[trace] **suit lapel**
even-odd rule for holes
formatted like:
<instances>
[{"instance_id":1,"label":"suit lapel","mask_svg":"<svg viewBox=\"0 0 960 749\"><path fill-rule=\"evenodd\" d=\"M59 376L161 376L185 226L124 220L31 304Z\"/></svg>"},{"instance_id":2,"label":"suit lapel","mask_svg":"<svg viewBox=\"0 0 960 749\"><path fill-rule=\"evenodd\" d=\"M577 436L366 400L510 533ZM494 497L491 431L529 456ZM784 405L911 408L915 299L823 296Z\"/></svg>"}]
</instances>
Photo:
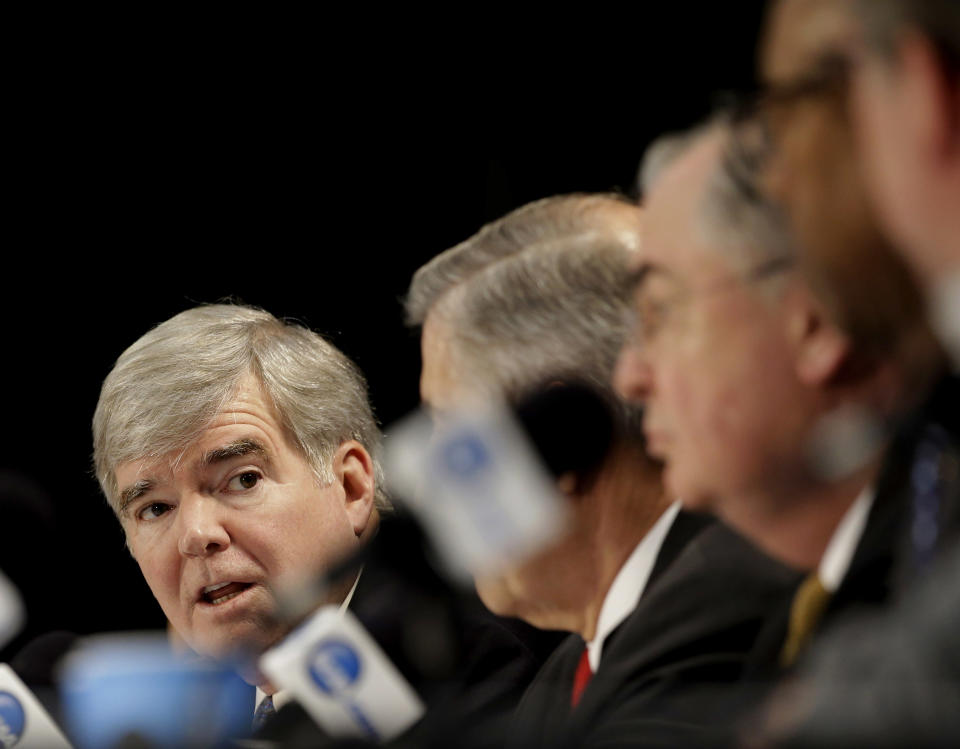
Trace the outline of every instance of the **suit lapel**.
<instances>
[{"instance_id":1,"label":"suit lapel","mask_svg":"<svg viewBox=\"0 0 960 749\"><path fill-rule=\"evenodd\" d=\"M662 544L644 590L644 595L649 591L656 581L681 553L688 544L702 531L714 523L714 519L709 516L691 513L681 510L677 515Z\"/></svg>"}]
</instances>

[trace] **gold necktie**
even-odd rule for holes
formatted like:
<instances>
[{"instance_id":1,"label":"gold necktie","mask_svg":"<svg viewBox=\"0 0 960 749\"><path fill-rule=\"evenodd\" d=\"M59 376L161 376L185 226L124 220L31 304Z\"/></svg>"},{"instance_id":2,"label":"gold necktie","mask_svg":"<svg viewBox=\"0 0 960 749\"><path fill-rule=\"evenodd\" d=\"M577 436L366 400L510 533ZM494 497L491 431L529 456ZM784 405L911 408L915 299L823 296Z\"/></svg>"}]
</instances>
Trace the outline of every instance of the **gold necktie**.
<instances>
[{"instance_id":1,"label":"gold necktie","mask_svg":"<svg viewBox=\"0 0 960 749\"><path fill-rule=\"evenodd\" d=\"M808 642L824 612L831 594L826 590L816 572L812 572L801 584L795 594L791 607L788 633L780 653L780 664L784 667L791 667Z\"/></svg>"}]
</instances>

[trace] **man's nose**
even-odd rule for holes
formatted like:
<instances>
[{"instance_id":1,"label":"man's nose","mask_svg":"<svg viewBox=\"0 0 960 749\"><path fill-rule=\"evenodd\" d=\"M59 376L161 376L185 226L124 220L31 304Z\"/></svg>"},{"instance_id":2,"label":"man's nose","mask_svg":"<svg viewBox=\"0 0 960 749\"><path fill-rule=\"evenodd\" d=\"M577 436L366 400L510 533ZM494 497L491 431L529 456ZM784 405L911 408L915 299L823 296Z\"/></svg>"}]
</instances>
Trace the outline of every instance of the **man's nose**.
<instances>
[{"instance_id":1,"label":"man's nose","mask_svg":"<svg viewBox=\"0 0 960 749\"><path fill-rule=\"evenodd\" d=\"M626 343L621 350L613 373L613 386L620 396L629 401L645 401L649 395L652 384L652 371L646 354L639 343L630 341Z\"/></svg>"},{"instance_id":2,"label":"man's nose","mask_svg":"<svg viewBox=\"0 0 960 749\"><path fill-rule=\"evenodd\" d=\"M225 549L230 546L230 537L224 525L221 515L222 509L214 499L200 494L192 494L182 500L178 509L180 532L178 546L180 553L186 556L203 557Z\"/></svg>"}]
</instances>

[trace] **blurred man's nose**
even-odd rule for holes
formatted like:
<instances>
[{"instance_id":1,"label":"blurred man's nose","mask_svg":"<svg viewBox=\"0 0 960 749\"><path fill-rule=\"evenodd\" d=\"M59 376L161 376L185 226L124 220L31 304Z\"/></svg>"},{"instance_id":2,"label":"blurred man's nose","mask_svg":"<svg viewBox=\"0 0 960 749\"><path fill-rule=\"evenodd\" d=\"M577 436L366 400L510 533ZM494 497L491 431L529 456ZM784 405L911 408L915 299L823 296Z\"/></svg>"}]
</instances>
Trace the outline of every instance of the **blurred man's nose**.
<instances>
[{"instance_id":1,"label":"blurred man's nose","mask_svg":"<svg viewBox=\"0 0 960 749\"><path fill-rule=\"evenodd\" d=\"M652 373L647 357L639 343L631 341L624 345L618 358L613 377L613 384L615 389L621 397L628 401L645 401L649 394L652 382Z\"/></svg>"},{"instance_id":2,"label":"blurred man's nose","mask_svg":"<svg viewBox=\"0 0 960 749\"><path fill-rule=\"evenodd\" d=\"M230 546L230 537L224 526L221 514L223 509L216 500L195 492L182 500L178 509L178 521L180 528L178 547L181 555L195 557L203 557L225 549Z\"/></svg>"}]
</instances>

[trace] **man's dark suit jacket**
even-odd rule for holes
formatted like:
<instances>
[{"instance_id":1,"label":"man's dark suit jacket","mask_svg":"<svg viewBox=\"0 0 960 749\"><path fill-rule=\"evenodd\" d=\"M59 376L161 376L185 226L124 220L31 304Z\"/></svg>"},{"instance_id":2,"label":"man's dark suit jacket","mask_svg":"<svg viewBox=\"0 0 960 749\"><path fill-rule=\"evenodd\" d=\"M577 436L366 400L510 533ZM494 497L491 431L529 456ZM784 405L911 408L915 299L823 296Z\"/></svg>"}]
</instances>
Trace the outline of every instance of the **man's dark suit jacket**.
<instances>
[{"instance_id":1,"label":"man's dark suit jacket","mask_svg":"<svg viewBox=\"0 0 960 749\"><path fill-rule=\"evenodd\" d=\"M955 746L960 727L955 698L960 669L956 639L960 597L951 594L950 579L960 567L960 383L955 376L946 376L937 384L924 404L901 423L887 452L870 515L846 576L827 608L808 650L798 661L795 676L805 684L807 714L777 735L768 736L765 745L786 747L831 746ZM941 565L936 575L928 576L912 532L919 512L917 477L923 451L929 454L931 433L935 434L940 473L936 481L935 537L928 540L933 553L930 563ZM764 644L767 658L782 642L773 631Z\"/></svg>"},{"instance_id":2,"label":"man's dark suit jacket","mask_svg":"<svg viewBox=\"0 0 960 749\"><path fill-rule=\"evenodd\" d=\"M598 671L588 684L577 707L571 710L570 701L574 673L585 643L579 635L571 635L550 658L524 696L508 733L509 747L572 747L681 746L713 744L718 738L717 727L730 724L729 706L717 708L726 688L739 679L758 632L770 614L791 596L799 575L773 561L720 523L705 524L701 518L680 512L665 540L648 584L634 612L606 639Z\"/></svg>"},{"instance_id":3,"label":"man's dark suit jacket","mask_svg":"<svg viewBox=\"0 0 960 749\"><path fill-rule=\"evenodd\" d=\"M960 383L955 376L946 376L939 382L925 402L900 424L887 450L876 485L875 497L863 532L841 585L831 598L810 643L811 647L838 623L850 617L877 613L897 597L908 591L926 571L917 565L912 529L918 509L915 479L919 452L934 429L938 434L945 464L953 461L954 471L946 464L938 486L939 504L936 522L937 539L934 544L937 555L956 541L960 524L960 469L960 429ZM771 677L778 672L777 661L785 637L790 607L789 601L772 620L759 639L747 673L753 678Z\"/></svg>"}]
</instances>

